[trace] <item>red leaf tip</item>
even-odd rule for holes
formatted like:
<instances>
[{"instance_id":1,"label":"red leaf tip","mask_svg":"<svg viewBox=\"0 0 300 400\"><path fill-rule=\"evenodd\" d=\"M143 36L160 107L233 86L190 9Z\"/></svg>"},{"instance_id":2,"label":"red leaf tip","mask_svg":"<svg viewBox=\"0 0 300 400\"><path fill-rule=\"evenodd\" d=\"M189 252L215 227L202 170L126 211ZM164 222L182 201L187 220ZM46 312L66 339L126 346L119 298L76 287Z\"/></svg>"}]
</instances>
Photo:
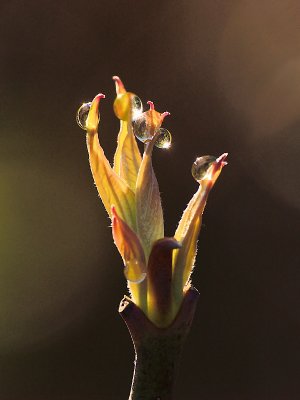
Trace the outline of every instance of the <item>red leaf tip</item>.
<instances>
[{"instance_id":1,"label":"red leaf tip","mask_svg":"<svg viewBox=\"0 0 300 400\"><path fill-rule=\"evenodd\" d=\"M100 100L101 99L102 99L106 98L105 94L101 93L100 93L95 97Z\"/></svg>"},{"instance_id":2,"label":"red leaf tip","mask_svg":"<svg viewBox=\"0 0 300 400\"><path fill-rule=\"evenodd\" d=\"M225 167L228 163L229 162L225 161L228 155L228 153L223 153L222 155L217 158L216 162L223 167L224 165Z\"/></svg>"},{"instance_id":3,"label":"red leaf tip","mask_svg":"<svg viewBox=\"0 0 300 400\"><path fill-rule=\"evenodd\" d=\"M153 102L149 100L150 101L147 101L148 106L149 104L150 110L154 110L155 109L154 104Z\"/></svg>"},{"instance_id":4,"label":"red leaf tip","mask_svg":"<svg viewBox=\"0 0 300 400\"><path fill-rule=\"evenodd\" d=\"M112 205L111 208L112 215L115 217L117 217L117 214L116 209L114 205Z\"/></svg>"},{"instance_id":5,"label":"red leaf tip","mask_svg":"<svg viewBox=\"0 0 300 400\"><path fill-rule=\"evenodd\" d=\"M162 113L161 116L162 121L163 121L165 117L171 115L168 111L166 111Z\"/></svg>"},{"instance_id":6,"label":"red leaf tip","mask_svg":"<svg viewBox=\"0 0 300 400\"><path fill-rule=\"evenodd\" d=\"M123 83L119 77L118 76L114 76L111 78L115 81L116 89L117 94L121 94L126 92L126 90Z\"/></svg>"}]
</instances>

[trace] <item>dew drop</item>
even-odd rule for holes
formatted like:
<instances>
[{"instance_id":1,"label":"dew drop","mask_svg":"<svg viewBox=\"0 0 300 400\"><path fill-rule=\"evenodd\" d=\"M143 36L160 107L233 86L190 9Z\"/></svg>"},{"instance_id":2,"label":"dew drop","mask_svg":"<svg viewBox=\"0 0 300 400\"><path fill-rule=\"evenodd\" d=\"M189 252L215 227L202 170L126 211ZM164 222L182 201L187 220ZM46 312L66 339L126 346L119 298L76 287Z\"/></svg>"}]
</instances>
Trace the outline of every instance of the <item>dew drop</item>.
<instances>
[{"instance_id":1,"label":"dew drop","mask_svg":"<svg viewBox=\"0 0 300 400\"><path fill-rule=\"evenodd\" d=\"M160 128L157 132L159 132L159 134L155 142L155 146L159 148L166 149L170 148L172 140L172 138L171 134L168 130L164 128Z\"/></svg>"},{"instance_id":2,"label":"dew drop","mask_svg":"<svg viewBox=\"0 0 300 400\"><path fill-rule=\"evenodd\" d=\"M81 128L84 130L86 130L86 123L89 111L91 106L91 102L87 102L89 103L85 103L78 109L76 117L76 120L80 128Z\"/></svg>"},{"instance_id":3,"label":"dew drop","mask_svg":"<svg viewBox=\"0 0 300 400\"><path fill-rule=\"evenodd\" d=\"M141 100L138 96L134 95L131 100L132 114L132 120L134 120L140 116L142 114L143 110L143 105Z\"/></svg>"},{"instance_id":4,"label":"dew drop","mask_svg":"<svg viewBox=\"0 0 300 400\"><path fill-rule=\"evenodd\" d=\"M141 99L136 95L132 93L128 92L126 92L118 95L115 100L113 106L115 114L116 115L118 119L126 121L129 119L129 113L131 110L131 119L133 120L139 117L143 111L143 107Z\"/></svg>"},{"instance_id":5,"label":"dew drop","mask_svg":"<svg viewBox=\"0 0 300 400\"><path fill-rule=\"evenodd\" d=\"M207 156L202 156L197 158L193 164L191 169L192 175L196 181L198 181L202 180L205 176L208 169L217 158L215 156L205 155Z\"/></svg>"},{"instance_id":6,"label":"dew drop","mask_svg":"<svg viewBox=\"0 0 300 400\"><path fill-rule=\"evenodd\" d=\"M139 266L137 261L133 261L131 260L125 262L124 273L125 276L127 280L133 283L140 283L144 280L146 276L146 272L143 272Z\"/></svg>"},{"instance_id":7,"label":"dew drop","mask_svg":"<svg viewBox=\"0 0 300 400\"><path fill-rule=\"evenodd\" d=\"M152 139L153 135L153 128L148 123L147 124L148 120L148 119L145 114L145 113L140 116L134 120L133 119L132 124L133 132L137 139L144 143Z\"/></svg>"}]
</instances>

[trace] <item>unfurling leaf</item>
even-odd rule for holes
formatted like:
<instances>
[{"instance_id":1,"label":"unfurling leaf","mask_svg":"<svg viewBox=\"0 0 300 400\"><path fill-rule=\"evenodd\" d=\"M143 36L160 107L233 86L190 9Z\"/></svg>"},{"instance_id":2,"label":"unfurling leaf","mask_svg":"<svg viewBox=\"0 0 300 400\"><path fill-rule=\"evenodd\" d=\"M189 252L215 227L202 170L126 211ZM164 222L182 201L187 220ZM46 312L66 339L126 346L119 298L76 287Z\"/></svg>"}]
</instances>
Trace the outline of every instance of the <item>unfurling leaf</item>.
<instances>
[{"instance_id":1,"label":"unfurling leaf","mask_svg":"<svg viewBox=\"0 0 300 400\"><path fill-rule=\"evenodd\" d=\"M147 258L149 256L152 245L156 240L163 238L164 232L163 214L158 183L153 169L151 157L154 143L153 139L146 147L140 168L137 180L136 195L136 206L137 228L137 232L143 244Z\"/></svg>"},{"instance_id":2,"label":"unfurling leaf","mask_svg":"<svg viewBox=\"0 0 300 400\"><path fill-rule=\"evenodd\" d=\"M193 268L197 250L197 241L202 222L202 216L209 193L217 179L224 165L226 165L225 158L226 160L227 152L211 163L211 164L207 170L207 173L203 175L203 179L199 180L199 188L190 201L184 212L174 236L182 246L180 249L173 252L173 282L175 301L180 304L184 287L187 283L191 274Z\"/></svg>"},{"instance_id":3,"label":"unfurling leaf","mask_svg":"<svg viewBox=\"0 0 300 400\"><path fill-rule=\"evenodd\" d=\"M120 128L118 136L117 147L114 157L114 170L118 175L124 179L133 192L135 192L138 172L141 162L141 155L132 131L132 117L138 112L142 113L142 105L141 101L137 102L138 97L134 93L127 92L122 82L119 77L115 76L112 78L115 80L117 96L114 103L114 107L115 113L120 120Z\"/></svg>"},{"instance_id":4,"label":"unfurling leaf","mask_svg":"<svg viewBox=\"0 0 300 400\"><path fill-rule=\"evenodd\" d=\"M111 206L114 205L121 218L134 230L136 225L135 218L135 197L133 192L124 180L116 174L110 165L99 142L99 138L97 132L99 120L99 115L98 108L100 99L98 94L94 99L91 106L86 125L87 127L87 145L89 153L89 157L90 165L94 180L100 196L108 214L111 216Z\"/></svg>"},{"instance_id":5,"label":"unfurling leaf","mask_svg":"<svg viewBox=\"0 0 300 400\"><path fill-rule=\"evenodd\" d=\"M124 265L125 267L124 272L127 279L131 282L135 283L139 283L143 281L146 276L146 264L144 252L139 239L129 226L119 217L116 210L114 206L112 206L112 228L113 238L116 245L123 259Z\"/></svg>"}]
</instances>

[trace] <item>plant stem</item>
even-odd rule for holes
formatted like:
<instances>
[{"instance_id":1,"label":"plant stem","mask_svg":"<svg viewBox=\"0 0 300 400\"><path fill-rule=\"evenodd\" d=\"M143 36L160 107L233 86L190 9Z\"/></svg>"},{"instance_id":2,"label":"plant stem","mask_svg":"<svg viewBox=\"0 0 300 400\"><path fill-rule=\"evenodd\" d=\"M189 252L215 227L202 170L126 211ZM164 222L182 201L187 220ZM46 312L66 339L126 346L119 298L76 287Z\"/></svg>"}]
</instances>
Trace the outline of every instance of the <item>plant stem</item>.
<instances>
[{"instance_id":1,"label":"plant stem","mask_svg":"<svg viewBox=\"0 0 300 400\"><path fill-rule=\"evenodd\" d=\"M199 296L199 292L191 286L186 292L180 309L175 319L172 324L165 328L159 328L153 324L137 306L127 296L120 302L119 312L126 324L130 333L135 349L135 366L130 395L128 400L172 400L175 380L180 356L185 339L190 329Z\"/></svg>"}]
</instances>

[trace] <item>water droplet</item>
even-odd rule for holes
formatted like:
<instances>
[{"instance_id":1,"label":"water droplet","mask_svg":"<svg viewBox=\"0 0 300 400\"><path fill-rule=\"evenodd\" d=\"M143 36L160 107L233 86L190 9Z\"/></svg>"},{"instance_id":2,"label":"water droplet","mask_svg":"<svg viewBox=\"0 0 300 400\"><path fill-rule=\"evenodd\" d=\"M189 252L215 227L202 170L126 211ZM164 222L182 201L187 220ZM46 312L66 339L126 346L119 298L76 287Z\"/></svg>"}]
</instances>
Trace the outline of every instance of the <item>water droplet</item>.
<instances>
[{"instance_id":1,"label":"water droplet","mask_svg":"<svg viewBox=\"0 0 300 400\"><path fill-rule=\"evenodd\" d=\"M205 155L207 156L202 156L197 158L193 164L191 169L192 175L196 181L198 181L202 180L205 176L208 169L217 158L215 156Z\"/></svg>"},{"instance_id":2,"label":"water droplet","mask_svg":"<svg viewBox=\"0 0 300 400\"><path fill-rule=\"evenodd\" d=\"M136 95L132 93L128 92L126 92L118 95L115 100L113 106L115 114L116 115L118 119L126 121L129 119L129 113L131 110L131 119L133 120L137 118L143 111L143 107L141 99Z\"/></svg>"},{"instance_id":3,"label":"water droplet","mask_svg":"<svg viewBox=\"0 0 300 400\"><path fill-rule=\"evenodd\" d=\"M152 139L153 135L153 129L151 129L151 125L149 125L145 113L143 113L143 114L134 120L132 122L132 126L134 135L142 142L144 143Z\"/></svg>"},{"instance_id":4,"label":"water droplet","mask_svg":"<svg viewBox=\"0 0 300 400\"><path fill-rule=\"evenodd\" d=\"M76 120L79 126L84 130L86 130L86 122L91 105L91 102L87 102L89 103L85 103L78 109L76 117Z\"/></svg>"},{"instance_id":5,"label":"water droplet","mask_svg":"<svg viewBox=\"0 0 300 400\"><path fill-rule=\"evenodd\" d=\"M138 117L132 121L133 132L137 139L144 143L149 142L154 136L156 132L160 130L160 128L162 121L162 114L161 114L153 109L151 109L141 114L139 117ZM168 142L167 137L171 138L171 134L165 129L161 129L161 137L158 142ZM164 143L160 144L156 147L167 147L161 145ZM163 141L163 137L165 138Z\"/></svg>"},{"instance_id":6,"label":"water droplet","mask_svg":"<svg viewBox=\"0 0 300 400\"><path fill-rule=\"evenodd\" d=\"M164 128L160 128L157 132L159 132L159 134L155 142L155 146L159 148L167 149L170 148L172 140L172 138L171 134L168 130Z\"/></svg>"},{"instance_id":7,"label":"water droplet","mask_svg":"<svg viewBox=\"0 0 300 400\"><path fill-rule=\"evenodd\" d=\"M143 105L141 100L138 96L134 95L132 98L132 120L134 120L140 116L142 114L143 110Z\"/></svg>"},{"instance_id":8,"label":"water droplet","mask_svg":"<svg viewBox=\"0 0 300 400\"><path fill-rule=\"evenodd\" d=\"M138 264L138 263L139 262L130 260L125 262L124 273L125 276L127 280L133 283L140 283L144 280L146 276L146 272L143 272L139 265Z\"/></svg>"}]
</instances>

